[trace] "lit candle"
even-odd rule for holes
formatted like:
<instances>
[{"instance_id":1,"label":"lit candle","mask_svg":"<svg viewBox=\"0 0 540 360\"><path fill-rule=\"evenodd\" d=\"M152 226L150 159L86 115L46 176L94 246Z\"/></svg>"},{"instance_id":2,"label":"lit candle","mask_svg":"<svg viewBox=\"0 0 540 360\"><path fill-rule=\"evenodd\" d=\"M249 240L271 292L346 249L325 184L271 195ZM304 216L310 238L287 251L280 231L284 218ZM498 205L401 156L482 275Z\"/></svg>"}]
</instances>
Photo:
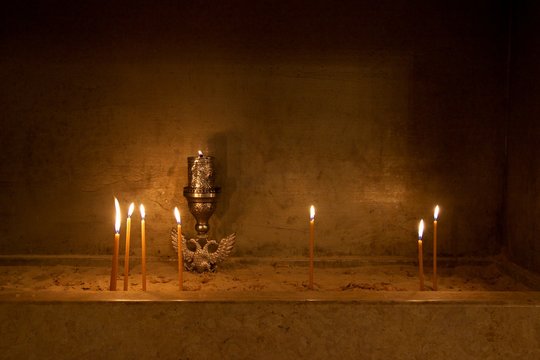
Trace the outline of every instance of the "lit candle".
<instances>
[{"instance_id":1,"label":"lit candle","mask_svg":"<svg viewBox=\"0 0 540 360\"><path fill-rule=\"evenodd\" d=\"M437 205L434 210L434 220L433 225L434 223L433 244L433 289L437 291L437 224L439 212L439 206Z\"/></svg>"},{"instance_id":2,"label":"lit candle","mask_svg":"<svg viewBox=\"0 0 540 360\"><path fill-rule=\"evenodd\" d=\"M124 272L124 291L128 290L129 267L129 262L130 240L131 218L132 213L133 215L134 207L134 203L131 203L128 210L127 220L126 227L126 238L125 249Z\"/></svg>"},{"instance_id":3,"label":"lit candle","mask_svg":"<svg viewBox=\"0 0 540 360\"><path fill-rule=\"evenodd\" d=\"M310 226L309 259L310 263L309 268L309 289L313 289L314 265L314 227L315 209L313 205L310 208Z\"/></svg>"},{"instance_id":4,"label":"lit candle","mask_svg":"<svg viewBox=\"0 0 540 360\"><path fill-rule=\"evenodd\" d=\"M176 206L174 209L174 215L176 219L177 223L177 241L178 263L178 274L179 290L182 291L183 289L183 266L184 268L183 261L182 246L181 223L181 218L179 210Z\"/></svg>"},{"instance_id":5,"label":"lit candle","mask_svg":"<svg viewBox=\"0 0 540 360\"><path fill-rule=\"evenodd\" d=\"M419 224L418 231L418 250L419 268L420 290L424 290L424 283L423 264L423 258L422 241L422 237L424 229L424 223L422 219Z\"/></svg>"},{"instance_id":6,"label":"lit candle","mask_svg":"<svg viewBox=\"0 0 540 360\"><path fill-rule=\"evenodd\" d=\"M145 210L144 205L140 204L141 226L141 236L142 258L142 290L146 292L146 252L145 231Z\"/></svg>"},{"instance_id":7,"label":"lit candle","mask_svg":"<svg viewBox=\"0 0 540 360\"><path fill-rule=\"evenodd\" d=\"M120 208L118 200L114 197L115 203L115 208L116 212L115 225L114 248L113 252L112 265L110 284L110 291L116 291L116 287L118 268L118 261L119 243L120 235L121 213Z\"/></svg>"}]
</instances>

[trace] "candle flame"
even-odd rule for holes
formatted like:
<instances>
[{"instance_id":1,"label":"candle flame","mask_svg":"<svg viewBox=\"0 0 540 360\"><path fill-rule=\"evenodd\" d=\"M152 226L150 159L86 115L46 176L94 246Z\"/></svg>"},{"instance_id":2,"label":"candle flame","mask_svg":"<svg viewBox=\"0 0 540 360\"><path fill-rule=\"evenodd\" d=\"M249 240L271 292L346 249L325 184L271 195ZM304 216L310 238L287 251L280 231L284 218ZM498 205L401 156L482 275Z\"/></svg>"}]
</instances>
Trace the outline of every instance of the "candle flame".
<instances>
[{"instance_id":1,"label":"candle flame","mask_svg":"<svg viewBox=\"0 0 540 360\"><path fill-rule=\"evenodd\" d=\"M181 224L181 218L179 209L176 206L174 209L174 215L178 224Z\"/></svg>"},{"instance_id":2,"label":"candle flame","mask_svg":"<svg viewBox=\"0 0 540 360\"><path fill-rule=\"evenodd\" d=\"M312 205L310 208L310 220L314 220L315 214L315 207Z\"/></svg>"},{"instance_id":3,"label":"candle flame","mask_svg":"<svg viewBox=\"0 0 540 360\"><path fill-rule=\"evenodd\" d=\"M203 153L200 149L198 152L198 156L201 157L203 157Z\"/></svg>"},{"instance_id":4,"label":"candle flame","mask_svg":"<svg viewBox=\"0 0 540 360\"><path fill-rule=\"evenodd\" d=\"M145 208L143 204L140 205L140 209L141 219L144 220L145 218Z\"/></svg>"},{"instance_id":5,"label":"candle flame","mask_svg":"<svg viewBox=\"0 0 540 360\"><path fill-rule=\"evenodd\" d=\"M131 203L128 210L128 217L131 217L134 211L134 203Z\"/></svg>"},{"instance_id":6,"label":"candle flame","mask_svg":"<svg viewBox=\"0 0 540 360\"><path fill-rule=\"evenodd\" d=\"M418 229L418 236L419 240L422 240L422 238L424 230L424 223L423 219L422 219L419 224Z\"/></svg>"},{"instance_id":7,"label":"candle flame","mask_svg":"<svg viewBox=\"0 0 540 360\"><path fill-rule=\"evenodd\" d=\"M115 219L115 229L116 233L119 233L120 231L121 217L121 212L119 203L116 197L114 197L115 203L116 216Z\"/></svg>"},{"instance_id":8,"label":"candle flame","mask_svg":"<svg viewBox=\"0 0 540 360\"><path fill-rule=\"evenodd\" d=\"M438 219L439 211L439 206L437 205L434 210L434 220L436 221Z\"/></svg>"}]
</instances>

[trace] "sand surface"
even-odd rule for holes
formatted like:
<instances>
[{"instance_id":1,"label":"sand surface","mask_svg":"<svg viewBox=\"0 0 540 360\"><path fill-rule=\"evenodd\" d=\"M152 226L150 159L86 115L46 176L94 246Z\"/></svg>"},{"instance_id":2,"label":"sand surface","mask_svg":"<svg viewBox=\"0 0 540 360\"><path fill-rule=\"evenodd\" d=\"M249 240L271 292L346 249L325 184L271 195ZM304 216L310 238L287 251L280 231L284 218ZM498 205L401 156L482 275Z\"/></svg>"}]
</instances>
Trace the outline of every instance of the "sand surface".
<instances>
[{"instance_id":1,"label":"sand surface","mask_svg":"<svg viewBox=\"0 0 540 360\"><path fill-rule=\"evenodd\" d=\"M269 262L262 264L236 264L218 269L215 273L184 273L184 289L188 291L307 291L308 268L283 262ZM73 292L96 291L105 291L109 290L110 268L105 266L38 265L1 265L0 270L0 291L68 291ZM347 267L321 267L315 269L315 291L342 291L347 292L370 291L414 291L419 289L418 269L413 265L399 264L367 265ZM526 291L531 289L498 270L495 264L463 265L439 269L438 289L446 291ZM176 262L150 262L147 266L147 291L177 291L178 286ZM142 291L140 266L134 265L130 272L129 281L129 291ZM425 280L426 290L432 291L432 277L431 270L427 268ZM123 290L123 265L120 263L117 290Z\"/></svg>"}]
</instances>

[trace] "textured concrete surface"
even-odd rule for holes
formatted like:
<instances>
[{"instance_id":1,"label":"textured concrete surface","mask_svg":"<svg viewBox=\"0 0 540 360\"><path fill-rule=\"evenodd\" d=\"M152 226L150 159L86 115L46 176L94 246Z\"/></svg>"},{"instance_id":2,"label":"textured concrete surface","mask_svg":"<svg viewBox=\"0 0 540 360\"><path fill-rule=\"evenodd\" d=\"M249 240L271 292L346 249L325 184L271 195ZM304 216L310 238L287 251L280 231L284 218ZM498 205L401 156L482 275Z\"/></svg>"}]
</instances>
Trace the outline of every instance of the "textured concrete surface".
<instances>
[{"instance_id":1,"label":"textured concrete surface","mask_svg":"<svg viewBox=\"0 0 540 360\"><path fill-rule=\"evenodd\" d=\"M540 138L540 56L540 41L536 35L540 30L540 26L536 20L540 13L540 5L535 2L518 2L514 7L514 18L512 42L512 55L510 83L511 109L508 130L508 159L507 234L510 254L514 260L523 266L540 273L540 242L538 236L540 225L537 219L540 218L540 153L538 145Z\"/></svg>"},{"instance_id":2,"label":"textured concrete surface","mask_svg":"<svg viewBox=\"0 0 540 360\"><path fill-rule=\"evenodd\" d=\"M429 300L417 293L410 293L403 297L381 299L365 298L300 298L281 294L277 296L266 295L266 300L257 299L251 294L218 300L174 300L152 295L137 299L98 299L90 295L85 299L63 301L53 297L36 299L9 300L3 295L0 300L0 347L3 358L48 359L80 358L129 359L136 358L191 359L227 358L244 359L333 359L337 358L350 359L538 359L540 355L540 299L537 293L516 294L476 295L467 300L467 295L451 299L440 293L438 299Z\"/></svg>"},{"instance_id":3,"label":"textured concrete surface","mask_svg":"<svg viewBox=\"0 0 540 360\"><path fill-rule=\"evenodd\" d=\"M217 236L237 231L237 256L295 256L307 254L308 210L311 203L317 207L316 250L319 255L416 255L415 229L419 217L429 218L436 203L442 205L439 248L444 255L496 253L501 243L497 226L501 214L505 67L507 22L504 1L389 1L370 2L296 1L268 2L248 1L163 3L148 5L114 2L107 5L64 1L23 3L13 1L3 8L0 102L2 126L0 137L0 253L107 254L112 251L113 195L118 196L125 210L129 201L143 202L147 209L148 255L174 255L166 234L174 222L171 209L179 204L186 221L185 229L194 229L181 189L187 182L186 158L201 149L215 156L219 165L218 183L224 192L211 224ZM139 253L138 226L133 227L133 253Z\"/></svg>"}]
</instances>

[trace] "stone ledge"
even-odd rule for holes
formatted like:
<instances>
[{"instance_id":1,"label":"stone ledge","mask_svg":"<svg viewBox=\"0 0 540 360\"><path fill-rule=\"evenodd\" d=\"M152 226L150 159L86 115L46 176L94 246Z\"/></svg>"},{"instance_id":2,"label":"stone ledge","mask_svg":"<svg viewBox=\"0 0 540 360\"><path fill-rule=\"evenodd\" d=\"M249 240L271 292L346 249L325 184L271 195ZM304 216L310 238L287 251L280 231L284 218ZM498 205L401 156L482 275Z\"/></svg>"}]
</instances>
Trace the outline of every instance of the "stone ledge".
<instances>
[{"instance_id":1,"label":"stone ledge","mask_svg":"<svg viewBox=\"0 0 540 360\"><path fill-rule=\"evenodd\" d=\"M300 294L240 294L206 294L201 297L178 296L171 298L158 294L90 294L74 299L58 294L27 294L2 294L0 305L0 346L3 358L50 359L229 359L426 359L434 360L499 359L537 360L540 356L540 294L535 292L521 293L489 293L445 294L421 293L360 295L335 297L307 292Z\"/></svg>"},{"instance_id":2,"label":"stone ledge","mask_svg":"<svg viewBox=\"0 0 540 360\"><path fill-rule=\"evenodd\" d=\"M348 303L353 302L371 304L409 304L413 305L422 304L455 304L470 305L477 304L488 305L525 306L540 307L540 291L503 292L469 291L465 292L447 291L402 291L398 292L394 291L362 292L351 293L327 291L323 292L313 291L289 292L267 292L263 291L251 292L217 291L205 292L193 292L187 291L174 293L154 291L150 292L98 291L90 291L83 293L71 293L67 291L2 291L0 295L0 303L15 303L30 302L34 303L97 302L188 302L199 303L220 302L231 303L260 302L271 303L278 302L293 303L312 302L335 303Z\"/></svg>"}]
</instances>

